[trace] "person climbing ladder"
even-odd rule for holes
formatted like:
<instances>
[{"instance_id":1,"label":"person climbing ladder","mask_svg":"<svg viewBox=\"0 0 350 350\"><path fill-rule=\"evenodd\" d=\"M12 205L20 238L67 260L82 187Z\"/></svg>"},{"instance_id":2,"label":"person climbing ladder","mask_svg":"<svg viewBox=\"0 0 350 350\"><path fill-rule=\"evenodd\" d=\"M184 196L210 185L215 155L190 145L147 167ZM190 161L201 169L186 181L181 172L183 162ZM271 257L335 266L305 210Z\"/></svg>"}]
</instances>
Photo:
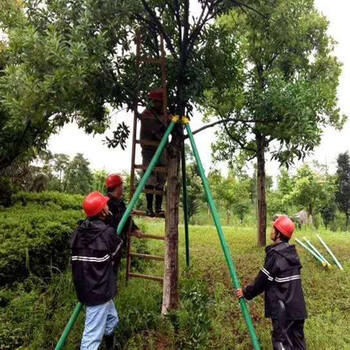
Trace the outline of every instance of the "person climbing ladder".
<instances>
[{"instance_id":1,"label":"person climbing ladder","mask_svg":"<svg viewBox=\"0 0 350 350\"><path fill-rule=\"evenodd\" d=\"M148 95L148 97L151 101L151 107L144 110L141 115L141 127L140 136L142 151L142 160L143 166L148 167L151 160L156 152L158 145L166 130L168 125L167 117L163 112L163 89L154 89ZM164 215L162 207L163 194L155 194L155 206L153 211L153 205L154 193L146 193L147 207L147 215L154 217L155 215ZM153 171L146 185L146 190L153 190L161 192L163 191L166 180L166 176L165 172ZM164 153L159 158L156 166L165 166L166 161ZM154 145L150 145L153 141Z\"/></svg>"}]
</instances>

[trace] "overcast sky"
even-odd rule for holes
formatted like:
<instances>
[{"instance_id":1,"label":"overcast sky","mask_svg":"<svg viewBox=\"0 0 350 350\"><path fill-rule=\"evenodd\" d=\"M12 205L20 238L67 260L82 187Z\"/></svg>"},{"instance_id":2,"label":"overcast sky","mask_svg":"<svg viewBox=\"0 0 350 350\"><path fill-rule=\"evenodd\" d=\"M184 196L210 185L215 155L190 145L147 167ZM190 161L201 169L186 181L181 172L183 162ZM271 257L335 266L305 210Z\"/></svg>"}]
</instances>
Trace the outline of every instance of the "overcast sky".
<instances>
[{"instance_id":1,"label":"overcast sky","mask_svg":"<svg viewBox=\"0 0 350 350\"><path fill-rule=\"evenodd\" d=\"M77 153L82 153L90 162L92 169L104 169L110 172L130 170L131 148L131 137L125 152L120 149L108 149L103 143L105 135L98 135L94 137L86 135L73 124L68 124L60 132L49 139L49 149L55 153L63 153L73 156ZM316 6L330 20L329 33L338 43L334 53L343 64L342 74L338 91L339 103L342 112L350 117L350 42L349 38L350 28L349 14L350 4L349 0L315 0ZM328 127L324 132L321 144L307 161L315 160L328 165L331 172L335 171L336 158L339 153L350 149L350 119L340 132ZM214 141L214 129L209 129L195 136L201 157L207 171L212 164L210 144ZM118 122L124 121L127 125L132 125L132 114L121 112L112 118L111 128L104 134L110 136ZM267 161L267 173L274 176L278 175L278 163ZM200 115L195 115L191 122L192 131L203 125ZM219 164L216 166L225 169L225 164ZM138 155L141 149L138 148Z\"/></svg>"}]
</instances>

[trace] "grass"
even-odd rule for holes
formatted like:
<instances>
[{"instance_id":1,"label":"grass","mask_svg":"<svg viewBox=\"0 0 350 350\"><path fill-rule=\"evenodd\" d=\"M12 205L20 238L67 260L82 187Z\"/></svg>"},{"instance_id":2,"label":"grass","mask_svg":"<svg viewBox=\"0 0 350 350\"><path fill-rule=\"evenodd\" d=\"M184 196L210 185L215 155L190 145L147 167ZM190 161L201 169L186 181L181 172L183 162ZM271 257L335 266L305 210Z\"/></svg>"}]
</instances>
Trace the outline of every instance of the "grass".
<instances>
[{"instance_id":1,"label":"grass","mask_svg":"<svg viewBox=\"0 0 350 350\"><path fill-rule=\"evenodd\" d=\"M204 328L209 333L198 341L198 348L209 349L251 349L249 338L237 301L234 297L230 278L215 228L211 226L190 226L191 244L191 267L187 272L185 266L185 253L183 228L181 229L179 250L181 271L181 285L184 297L188 297L188 292L183 289L188 281L197 281L201 283L199 287L206 300L204 311L208 317L209 326ZM303 284L309 315L305 328L308 345L310 349L350 349L350 335L347 331L350 320L350 297L348 293L350 289L350 278L349 274L350 260L350 235L346 233L333 233L322 229L318 231L333 250L344 266L344 271L340 271L334 264L332 270L326 270L310 254L301 247L297 247L303 266L302 274ZM243 286L252 282L263 263L265 254L263 249L256 247L256 235L255 228L243 226L223 228ZM263 349L270 349L270 321L263 318L263 295L253 301L249 303L251 314ZM315 231L310 228L296 231L295 237L307 236L328 258L328 256L316 238ZM146 225L148 232L162 234L163 225L149 221ZM152 242L151 249L159 255L163 252L162 243ZM171 338L165 348L174 349L174 339ZM179 317L186 311L186 301L181 300L184 304ZM152 266L149 272L155 274L156 267ZM127 289L120 294L127 293ZM167 338L163 333L162 338ZM152 337L158 337L157 333ZM130 283L140 283L134 281ZM190 326L195 327L195 323Z\"/></svg>"},{"instance_id":2,"label":"grass","mask_svg":"<svg viewBox=\"0 0 350 350\"><path fill-rule=\"evenodd\" d=\"M123 267L120 275L119 288L116 304L120 319L117 336L120 349L134 350L138 349L157 350L198 349L239 350L252 349L249 337L231 282L217 234L213 226L190 226L191 267L186 270L183 226L180 229L180 290L181 306L180 310L165 317L160 316L162 297L162 286L156 282L133 279L126 285ZM326 270L303 248L297 247L303 266L302 275L309 316L305 327L308 349L329 350L350 349L350 333L347 328L350 323L350 298L348 292L350 288L350 235L346 233L333 233L321 229L319 232L332 249L344 266L344 272L337 269ZM4 331L0 332L0 349L12 349L3 345L9 337L17 337L11 344L20 344L22 337L26 339L25 344L18 349L53 349L74 307L76 300L70 273L56 274L50 285L44 288L36 283L30 284L30 280L11 291L4 291L0 296L7 304L6 311L0 318ZM256 247L256 231L254 227L237 226L223 228L243 286L253 281L264 260L264 249ZM261 296L248 303L256 330L263 349L271 349L269 320L264 319L263 297ZM69 350L78 349L83 327L84 317L83 312L68 339L65 349ZM143 230L153 234L164 235L164 225L162 221L146 219L139 221ZM143 265L135 265L135 268L142 268L144 273L162 275L163 268L162 263L156 262ZM164 241L148 240L147 252L159 255L164 255ZM295 232L297 237L302 238L305 234L318 248L322 249L313 231L308 229Z\"/></svg>"}]
</instances>

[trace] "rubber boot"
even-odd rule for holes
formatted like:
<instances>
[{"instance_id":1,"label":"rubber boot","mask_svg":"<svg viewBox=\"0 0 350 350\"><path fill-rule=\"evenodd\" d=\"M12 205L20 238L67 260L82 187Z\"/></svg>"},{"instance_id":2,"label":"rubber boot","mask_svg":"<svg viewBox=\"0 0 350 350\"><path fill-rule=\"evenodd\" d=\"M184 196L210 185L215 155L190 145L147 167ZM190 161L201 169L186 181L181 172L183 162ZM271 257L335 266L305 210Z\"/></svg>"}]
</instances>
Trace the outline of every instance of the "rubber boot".
<instances>
[{"instance_id":1,"label":"rubber boot","mask_svg":"<svg viewBox=\"0 0 350 350\"><path fill-rule=\"evenodd\" d=\"M147 210L146 212L148 216L153 217L155 216L153 209L153 194L146 194L147 206Z\"/></svg>"},{"instance_id":2,"label":"rubber boot","mask_svg":"<svg viewBox=\"0 0 350 350\"><path fill-rule=\"evenodd\" d=\"M115 350L115 337L114 332L110 335L105 335L105 340L106 350Z\"/></svg>"},{"instance_id":3,"label":"rubber boot","mask_svg":"<svg viewBox=\"0 0 350 350\"><path fill-rule=\"evenodd\" d=\"M155 198L155 211L156 215L163 215L165 214L163 210L162 209L162 204L163 196L161 195L156 195Z\"/></svg>"}]
</instances>

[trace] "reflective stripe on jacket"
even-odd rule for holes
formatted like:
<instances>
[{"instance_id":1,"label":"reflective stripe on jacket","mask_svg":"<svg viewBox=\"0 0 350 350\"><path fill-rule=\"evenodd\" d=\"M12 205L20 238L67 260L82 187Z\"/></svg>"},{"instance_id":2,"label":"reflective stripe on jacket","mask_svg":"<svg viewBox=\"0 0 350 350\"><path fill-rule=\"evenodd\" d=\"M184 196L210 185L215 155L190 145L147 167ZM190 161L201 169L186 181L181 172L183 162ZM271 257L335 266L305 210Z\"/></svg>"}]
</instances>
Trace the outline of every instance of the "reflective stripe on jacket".
<instances>
[{"instance_id":1,"label":"reflective stripe on jacket","mask_svg":"<svg viewBox=\"0 0 350 350\"><path fill-rule=\"evenodd\" d=\"M278 318L278 300L283 301L286 307L287 317L288 320L301 320L307 318L307 314L301 280L300 271L302 267L294 245L284 242L282 242L274 246L268 246L266 249L266 255L264 267L261 270L253 283L244 289L244 297L249 300L262 293L265 292L265 317L274 319Z\"/></svg>"},{"instance_id":2,"label":"reflective stripe on jacket","mask_svg":"<svg viewBox=\"0 0 350 350\"><path fill-rule=\"evenodd\" d=\"M71 247L72 249L72 264L73 280L79 302L89 306L101 304L110 300L116 295L117 289L117 271L120 261L123 241L116 233L114 228L103 221L96 218L84 220L75 231L73 235Z\"/></svg>"}]
</instances>

